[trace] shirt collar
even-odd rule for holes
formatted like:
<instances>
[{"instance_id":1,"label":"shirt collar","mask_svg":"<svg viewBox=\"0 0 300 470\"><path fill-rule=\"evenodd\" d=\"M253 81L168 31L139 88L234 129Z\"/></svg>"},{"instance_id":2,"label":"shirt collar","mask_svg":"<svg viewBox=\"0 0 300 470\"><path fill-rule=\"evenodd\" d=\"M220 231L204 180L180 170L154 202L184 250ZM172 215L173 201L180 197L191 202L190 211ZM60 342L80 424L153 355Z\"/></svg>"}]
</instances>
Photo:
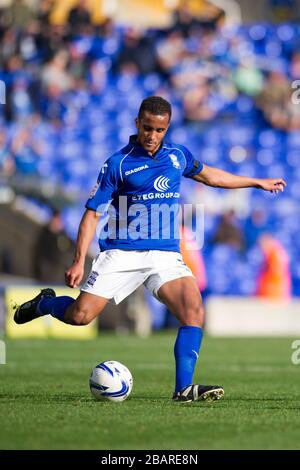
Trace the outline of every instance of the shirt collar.
<instances>
[{"instance_id":1,"label":"shirt collar","mask_svg":"<svg viewBox=\"0 0 300 470\"><path fill-rule=\"evenodd\" d=\"M129 144L131 144L139 150L139 152L143 152L144 155L149 157L151 158L155 158L162 148L164 144L163 140L158 150L156 151L154 155L149 154L140 144L137 140L137 134L134 135L131 135L129 139Z\"/></svg>"}]
</instances>

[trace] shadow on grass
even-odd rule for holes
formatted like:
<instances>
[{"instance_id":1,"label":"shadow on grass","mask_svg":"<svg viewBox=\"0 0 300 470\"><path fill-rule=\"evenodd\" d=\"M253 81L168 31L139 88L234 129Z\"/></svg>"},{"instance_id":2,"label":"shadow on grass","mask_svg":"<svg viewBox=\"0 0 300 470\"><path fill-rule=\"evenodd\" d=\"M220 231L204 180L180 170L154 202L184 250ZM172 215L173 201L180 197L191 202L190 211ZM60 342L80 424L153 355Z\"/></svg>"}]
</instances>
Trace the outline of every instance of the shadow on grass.
<instances>
[{"instance_id":1,"label":"shadow on grass","mask_svg":"<svg viewBox=\"0 0 300 470\"><path fill-rule=\"evenodd\" d=\"M160 396L156 397L144 395L130 396L124 403L133 404L138 406L147 404L162 406L170 405L183 408L188 408L192 406L211 407L217 407L221 409L226 409L239 406L243 408L245 405L252 408L269 409L296 410L300 410L300 400L292 397L262 397L228 396L220 401L207 402L203 401L184 403L175 402L168 396ZM93 397L88 395L75 393L52 393L29 392L25 393L8 394L0 393L0 404L17 403L22 404L26 403L42 405L46 405L53 404L57 405L64 404L84 405L85 404L101 406L106 406L115 405L115 402L108 400L97 400Z\"/></svg>"},{"instance_id":2,"label":"shadow on grass","mask_svg":"<svg viewBox=\"0 0 300 470\"><path fill-rule=\"evenodd\" d=\"M53 403L56 405L70 403L87 403L91 404L93 403L98 404L108 405L116 403L107 399L97 400L94 397L83 394L65 393L51 393L29 392L24 393L19 393L11 394L0 393L0 404L9 403L17 403L15 402L23 403L40 404L38 405ZM164 403L167 401L172 402L169 397L134 396L123 402L142 403L148 402L159 403Z\"/></svg>"},{"instance_id":3,"label":"shadow on grass","mask_svg":"<svg viewBox=\"0 0 300 470\"><path fill-rule=\"evenodd\" d=\"M187 407L203 405L209 406L214 403L199 402L183 403L174 402L169 396L160 397L146 396L147 395L132 396L123 402L117 403L107 399L97 400L93 397L70 393L53 393L49 394L34 392L24 393L10 394L0 393L0 405L10 404L27 405L26 404L43 406L44 405L53 405L57 406L69 404L70 405L83 405L87 404L93 406L113 406L125 404L132 405L138 408L148 406L159 407L159 408L168 406L177 407Z\"/></svg>"},{"instance_id":4,"label":"shadow on grass","mask_svg":"<svg viewBox=\"0 0 300 470\"><path fill-rule=\"evenodd\" d=\"M96 402L92 397L86 397L83 395L69 393L53 394L49 394L33 392L31 393L6 394L2 393L0 395L0 403L9 402L14 402L19 401L20 403L24 402L28 402L41 404L46 403L55 402L55 404L71 402Z\"/></svg>"}]
</instances>

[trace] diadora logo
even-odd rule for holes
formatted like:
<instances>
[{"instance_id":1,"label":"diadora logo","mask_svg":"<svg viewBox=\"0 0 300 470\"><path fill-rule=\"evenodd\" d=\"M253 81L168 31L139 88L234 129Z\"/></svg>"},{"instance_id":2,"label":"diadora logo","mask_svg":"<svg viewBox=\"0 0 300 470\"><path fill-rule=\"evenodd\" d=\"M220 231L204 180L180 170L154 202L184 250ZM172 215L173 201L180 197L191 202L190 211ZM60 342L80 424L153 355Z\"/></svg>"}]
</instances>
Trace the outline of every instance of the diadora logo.
<instances>
[{"instance_id":1,"label":"diadora logo","mask_svg":"<svg viewBox=\"0 0 300 470\"><path fill-rule=\"evenodd\" d=\"M131 170L129 170L125 172L125 176L127 176L137 172L140 172L141 171L149 168L148 165L145 165L138 167Z\"/></svg>"},{"instance_id":2,"label":"diadora logo","mask_svg":"<svg viewBox=\"0 0 300 470\"><path fill-rule=\"evenodd\" d=\"M154 188L158 191L162 192L167 190L168 188L169 190L169 184L170 179L161 175L157 178L156 179L154 183Z\"/></svg>"}]
</instances>

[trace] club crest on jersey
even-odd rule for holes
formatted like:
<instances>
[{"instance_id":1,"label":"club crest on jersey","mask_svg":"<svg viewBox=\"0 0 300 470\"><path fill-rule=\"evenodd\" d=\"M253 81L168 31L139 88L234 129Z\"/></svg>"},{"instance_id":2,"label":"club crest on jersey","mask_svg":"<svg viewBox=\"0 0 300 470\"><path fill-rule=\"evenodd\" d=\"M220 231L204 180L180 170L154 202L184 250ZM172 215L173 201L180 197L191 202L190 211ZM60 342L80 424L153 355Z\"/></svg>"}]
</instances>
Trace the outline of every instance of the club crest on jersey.
<instances>
[{"instance_id":1,"label":"club crest on jersey","mask_svg":"<svg viewBox=\"0 0 300 470\"><path fill-rule=\"evenodd\" d=\"M180 164L178 160L178 157L174 154L169 154L169 158L171 159L173 165L176 169L180 169L180 167L181 169Z\"/></svg>"}]
</instances>

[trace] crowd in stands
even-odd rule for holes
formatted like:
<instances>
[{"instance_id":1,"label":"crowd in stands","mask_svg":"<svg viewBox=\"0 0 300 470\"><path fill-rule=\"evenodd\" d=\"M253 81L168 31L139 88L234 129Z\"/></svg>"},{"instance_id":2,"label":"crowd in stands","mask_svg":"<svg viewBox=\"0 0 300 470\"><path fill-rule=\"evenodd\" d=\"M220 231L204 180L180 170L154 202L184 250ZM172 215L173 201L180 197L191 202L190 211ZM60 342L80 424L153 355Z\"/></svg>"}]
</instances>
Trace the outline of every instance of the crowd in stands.
<instances>
[{"instance_id":1,"label":"crowd in stands","mask_svg":"<svg viewBox=\"0 0 300 470\"><path fill-rule=\"evenodd\" d=\"M74 206L64 209L64 221L71 237L75 237L84 201L95 181L95 175L107 157L127 142L128 135L134 133L134 120L140 100L154 94L163 96L171 102L174 110L173 122L169 135L170 140L186 145L203 162L235 173L261 177L281 176L288 180L288 189L277 199L256 190L228 192L183 183L183 201L204 203L206 212L204 257L206 262L208 285L213 293L252 294L257 290L255 284L262 261L262 255L257 242L259 232L270 231L290 254L294 294L300 295L300 269L296 262L300 252L300 243L298 239L300 187L300 105L293 102L291 82L300 78L300 28L298 24L286 23L274 25L265 23L223 27L221 17L207 21L195 19L185 7L175 13L173 24L167 29L142 31L132 27L117 25L109 18L101 25L92 25L90 14L83 1L71 11L65 24L51 24L50 15L53 2L46 0L37 3L37 8L34 12L21 0L15 0L11 7L0 10L0 78L6 85L6 104L0 106L0 173L3 183L9 184L16 177L51 182L80 195ZM239 237L236 230L228 231L233 243L221 239L232 220L245 235ZM229 275L225 271L229 261L235 267ZM247 244L247 233L252 240Z\"/></svg>"}]
</instances>

